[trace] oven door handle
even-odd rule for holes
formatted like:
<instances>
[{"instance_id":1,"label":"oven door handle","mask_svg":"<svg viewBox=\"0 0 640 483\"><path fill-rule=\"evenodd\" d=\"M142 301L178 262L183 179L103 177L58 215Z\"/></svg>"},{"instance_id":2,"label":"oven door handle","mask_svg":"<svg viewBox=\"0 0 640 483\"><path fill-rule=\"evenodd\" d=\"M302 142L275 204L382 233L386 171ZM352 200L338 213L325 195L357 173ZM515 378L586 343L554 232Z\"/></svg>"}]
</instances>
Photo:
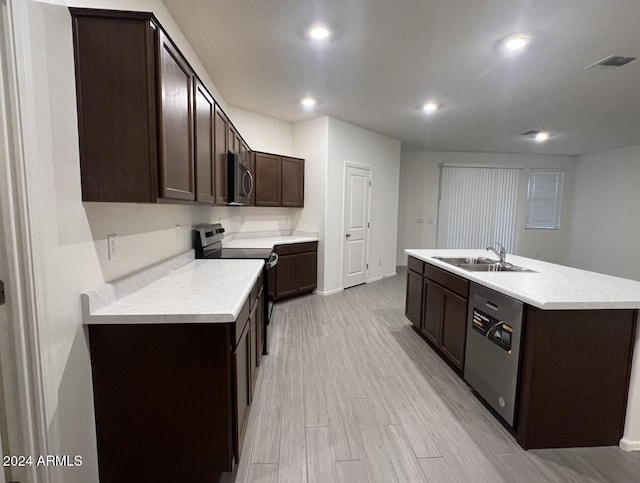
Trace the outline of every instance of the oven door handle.
<instances>
[{"instance_id":1,"label":"oven door handle","mask_svg":"<svg viewBox=\"0 0 640 483\"><path fill-rule=\"evenodd\" d=\"M267 264L268 268L271 269L275 267L277 265L279 258L278 254L275 252L273 252L270 257Z\"/></svg>"}]
</instances>

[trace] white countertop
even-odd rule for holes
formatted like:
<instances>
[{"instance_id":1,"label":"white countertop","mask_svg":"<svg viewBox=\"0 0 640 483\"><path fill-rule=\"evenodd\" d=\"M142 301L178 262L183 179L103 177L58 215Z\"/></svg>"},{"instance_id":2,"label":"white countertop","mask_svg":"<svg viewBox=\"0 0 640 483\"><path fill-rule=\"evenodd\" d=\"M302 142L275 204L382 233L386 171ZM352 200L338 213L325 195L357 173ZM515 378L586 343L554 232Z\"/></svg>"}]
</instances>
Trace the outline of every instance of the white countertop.
<instances>
[{"instance_id":1,"label":"white countertop","mask_svg":"<svg viewBox=\"0 0 640 483\"><path fill-rule=\"evenodd\" d=\"M194 260L147 285L100 308L84 315L84 323L89 324L194 323L226 323L235 321L257 279L263 268L264 260Z\"/></svg>"},{"instance_id":2,"label":"white countertop","mask_svg":"<svg viewBox=\"0 0 640 483\"><path fill-rule=\"evenodd\" d=\"M291 235L293 236L279 236L271 237L249 238L235 238L222 246L225 248L266 249L273 249L274 245L301 243L318 241L318 239L314 237Z\"/></svg>"},{"instance_id":3,"label":"white countertop","mask_svg":"<svg viewBox=\"0 0 640 483\"><path fill-rule=\"evenodd\" d=\"M515 272L471 272L433 258L434 256L447 257L455 257L464 256L496 258L492 253L485 250L457 250L409 249L404 253L484 286L490 288L536 307L547 310L592 309L640 309L640 282L531 259L508 254L505 261L515 265L534 270L539 273Z\"/></svg>"}]
</instances>

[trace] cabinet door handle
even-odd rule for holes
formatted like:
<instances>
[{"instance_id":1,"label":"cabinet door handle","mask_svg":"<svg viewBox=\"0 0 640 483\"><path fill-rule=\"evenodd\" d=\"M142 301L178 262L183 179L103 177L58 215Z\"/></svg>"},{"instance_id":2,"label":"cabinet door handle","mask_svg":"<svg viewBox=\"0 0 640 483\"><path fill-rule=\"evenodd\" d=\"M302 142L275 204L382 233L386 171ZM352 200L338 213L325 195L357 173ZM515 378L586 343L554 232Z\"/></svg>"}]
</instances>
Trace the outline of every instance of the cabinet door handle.
<instances>
[{"instance_id":1,"label":"cabinet door handle","mask_svg":"<svg viewBox=\"0 0 640 483\"><path fill-rule=\"evenodd\" d=\"M347 239L351 237L351 234L350 233L346 233L345 237L347 238Z\"/></svg>"}]
</instances>

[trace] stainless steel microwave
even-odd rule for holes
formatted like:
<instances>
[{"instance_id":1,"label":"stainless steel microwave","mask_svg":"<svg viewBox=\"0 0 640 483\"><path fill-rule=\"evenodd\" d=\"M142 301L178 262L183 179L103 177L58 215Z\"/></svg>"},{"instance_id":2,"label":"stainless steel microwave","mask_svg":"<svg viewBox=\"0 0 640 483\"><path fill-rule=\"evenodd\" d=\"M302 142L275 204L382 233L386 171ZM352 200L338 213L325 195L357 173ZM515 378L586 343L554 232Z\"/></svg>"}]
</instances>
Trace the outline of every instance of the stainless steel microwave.
<instances>
[{"instance_id":1,"label":"stainless steel microwave","mask_svg":"<svg viewBox=\"0 0 640 483\"><path fill-rule=\"evenodd\" d=\"M247 161L237 154L232 152L228 152L228 205L240 206L250 204L251 200L251 195L254 188L254 181L253 176L249 169Z\"/></svg>"}]
</instances>

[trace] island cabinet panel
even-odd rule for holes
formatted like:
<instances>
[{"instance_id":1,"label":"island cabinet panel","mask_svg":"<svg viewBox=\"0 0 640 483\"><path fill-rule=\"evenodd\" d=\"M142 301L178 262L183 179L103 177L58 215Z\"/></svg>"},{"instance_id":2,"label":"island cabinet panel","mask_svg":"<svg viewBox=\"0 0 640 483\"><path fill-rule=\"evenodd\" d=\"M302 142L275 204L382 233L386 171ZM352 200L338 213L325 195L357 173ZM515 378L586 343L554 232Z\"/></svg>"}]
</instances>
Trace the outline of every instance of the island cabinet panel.
<instances>
[{"instance_id":1,"label":"island cabinet panel","mask_svg":"<svg viewBox=\"0 0 640 483\"><path fill-rule=\"evenodd\" d=\"M632 310L542 310L526 305L523 353L521 363L517 427L517 441L525 449L565 447L618 445L623 432L637 311Z\"/></svg>"},{"instance_id":2,"label":"island cabinet panel","mask_svg":"<svg viewBox=\"0 0 640 483\"><path fill-rule=\"evenodd\" d=\"M212 203L215 201L214 166L215 157L214 150L214 138L215 102L207 90L200 81L196 81L195 86L195 146L196 168L196 200L201 202Z\"/></svg>"},{"instance_id":3,"label":"island cabinet panel","mask_svg":"<svg viewBox=\"0 0 640 483\"><path fill-rule=\"evenodd\" d=\"M228 141L229 122L227 117L217 104L215 108L214 139L214 168L215 190L215 204L226 204L228 201L228 152L229 148Z\"/></svg>"},{"instance_id":4,"label":"island cabinet panel","mask_svg":"<svg viewBox=\"0 0 640 483\"><path fill-rule=\"evenodd\" d=\"M186 61L168 38L160 31L159 38L159 51L160 73L159 77L160 93L161 153L160 157L161 167L161 187L162 197L170 199L195 200L194 154L193 115L193 90L194 74Z\"/></svg>"},{"instance_id":5,"label":"island cabinet panel","mask_svg":"<svg viewBox=\"0 0 640 483\"><path fill-rule=\"evenodd\" d=\"M407 289L405 312L415 330L431 343L438 352L442 356L456 368L462 371L464 367L464 357L466 341L467 313L469 281L413 257L408 257L408 266Z\"/></svg>"},{"instance_id":6,"label":"island cabinet panel","mask_svg":"<svg viewBox=\"0 0 640 483\"><path fill-rule=\"evenodd\" d=\"M317 241L292 244L280 245L275 245L275 251L278 255L278 262L274 270L269 271L274 274L272 279L275 290L273 295L276 300L280 300L294 296L301 295L313 291L317 285Z\"/></svg>"},{"instance_id":7,"label":"island cabinet panel","mask_svg":"<svg viewBox=\"0 0 640 483\"><path fill-rule=\"evenodd\" d=\"M295 158L282 157L282 194L281 196L282 206L291 207L304 207L304 160Z\"/></svg>"}]
</instances>

